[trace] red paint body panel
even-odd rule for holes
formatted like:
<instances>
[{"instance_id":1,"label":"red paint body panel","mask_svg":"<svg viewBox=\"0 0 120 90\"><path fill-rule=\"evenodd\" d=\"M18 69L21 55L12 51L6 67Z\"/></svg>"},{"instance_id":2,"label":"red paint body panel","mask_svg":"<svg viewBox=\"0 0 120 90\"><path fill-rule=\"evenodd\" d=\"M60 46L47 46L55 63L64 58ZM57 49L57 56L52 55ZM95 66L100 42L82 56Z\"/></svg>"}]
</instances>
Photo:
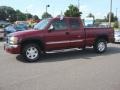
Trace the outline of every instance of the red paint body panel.
<instances>
[{"instance_id":1,"label":"red paint body panel","mask_svg":"<svg viewBox=\"0 0 120 90\"><path fill-rule=\"evenodd\" d=\"M30 40L36 39L42 41L43 46L44 44L44 49L45 51L54 50L69 48L77 48L75 47L81 48L85 46L93 46L93 44L96 38L101 35L106 35L108 37L108 41L111 42L113 41L114 37L114 30L113 32L112 28L84 28L84 27L80 18L75 18L76 19L78 19L80 23L80 28L76 30L72 30L69 23L69 20L74 19L74 18L72 17L65 17L64 20L65 18L68 27L67 29L58 31L50 31L48 30L51 24L54 20L61 19L59 18L55 18L51 19L51 20L48 25L45 29L40 31L41 30L30 30L18 32L16 32L10 35L20 38L19 39L19 47L15 48L7 48L6 46L5 50L10 53L15 54L19 54L21 50L20 45L21 45L20 43L24 41L29 39Z\"/></svg>"},{"instance_id":2,"label":"red paint body panel","mask_svg":"<svg viewBox=\"0 0 120 90\"><path fill-rule=\"evenodd\" d=\"M111 29L113 28L86 28L84 29L86 33L86 45L91 46L92 46L96 38L100 36L104 36L104 35L108 37L108 41L111 42L113 42L114 36L114 30ZM110 40L110 38L111 38L111 39Z\"/></svg>"},{"instance_id":3,"label":"red paint body panel","mask_svg":"<svg viewBox=\"0 0 120 90\"><path fill-rule=\"evenodd\" d=\"M13 54L20 54L21 53L21 49L20 46L19 46L15 48L9 48L5 46L4 45L4 50L5 50L10 53Z\"/></svg>"}]
</instances>

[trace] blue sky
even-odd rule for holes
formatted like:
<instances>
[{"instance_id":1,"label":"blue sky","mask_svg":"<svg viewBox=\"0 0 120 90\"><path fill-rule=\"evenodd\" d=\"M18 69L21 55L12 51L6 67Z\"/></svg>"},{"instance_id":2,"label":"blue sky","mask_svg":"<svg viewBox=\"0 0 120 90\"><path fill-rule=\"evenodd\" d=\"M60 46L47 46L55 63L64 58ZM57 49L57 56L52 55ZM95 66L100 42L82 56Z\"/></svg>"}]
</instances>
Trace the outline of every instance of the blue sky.
<instances>
[{"instance_id":1,"label":"blue sky","mask_svg":"<svg viewBox=\"0 0 120 90\"><path fill-rule=\"evenodd\" d=\"M10 6L14 8L14 9L18 9L22 11L23 12L30 12L30 13L38 15L40 18L43 13L44 11L45 13L45 7L48 3L50 6L48 9L48 12L54 16L55 16L61 13L61 11L64 12L67 8L68 10L68 6L71 4L77 5L78 1L79 0L1 0L0 2L0 6L6 5L4 6ZM96 18L103 18L109 11L110 4L110 0L80 0L80 9L83 13L82 17L84 18L85 17L90 13L93 13L94 14ZM118 12L118 17L120 17L120 0L113 0L113 10L112 10L115 14L116 16L116 7Z\"/></svg>"}]
</instances>

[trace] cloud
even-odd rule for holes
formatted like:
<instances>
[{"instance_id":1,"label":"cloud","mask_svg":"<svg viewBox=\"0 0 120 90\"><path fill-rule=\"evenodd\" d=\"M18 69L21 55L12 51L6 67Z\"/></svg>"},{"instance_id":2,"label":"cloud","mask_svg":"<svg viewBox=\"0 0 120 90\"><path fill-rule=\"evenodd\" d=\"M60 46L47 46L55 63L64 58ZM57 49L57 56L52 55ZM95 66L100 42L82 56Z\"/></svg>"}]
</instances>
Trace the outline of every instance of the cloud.
<instances>
[{"instance_id":1,"label":"cloud","mask_svg":"<svg viewBox=\"0 0 120 90\"><path fill-rule=\"evenodd\" d=\"M80 5L80 10L83 12L88 12L89 10L88 6L86 5Z\"/></svg>"},{"instance_id":2,"label":"cloud","mask_svg":"<svg viewBox=\"0 0 120 90\"><path fill-rule=\"evenodd\" d=\"M80 5L80 10L83 14L82 13L82 18L84 18L89 14L91 10L90 9L87 5Z\"/></svg>"},{"instance_id":3,"label":"cloud","mask_svg":"<svg viewBox=\"0 0 120 90\"><path fill-rule=\"evenodd\" d=\"M80 11L82 11L83 15L82 13L82 18L83 18L87 17L89 13L91 13L96 17L94 18L99 18L100 19L105 18L103 17L107 15L107 14L101 11L102 12L94 11L91 9L92 8L86 5L81 5L80 7Z\"/></svg>"},{"instance_id":4,"label":"cloud","mask_svg":"<svg viewBox=\"0 0 120 90\"><path fill-rule=\"evenodd\" d=\"M27 6L26 9L30 10L30 8L31 10L34 6L31 4Z\"/></svg>"},{"instance_id":5,"label":"cloud","mask_svg":"<svg viewBox=\"0 0 120 90\"><path fill-rule=\"evenodd\" d=\"M25 6L25 10L22 12L29 13L30 13L34 15L38 15L39 18L43 12L42 12L40 8L39 9L35 6L32 4L28 5L26 8Z\"/></svg>"}]
</instances>

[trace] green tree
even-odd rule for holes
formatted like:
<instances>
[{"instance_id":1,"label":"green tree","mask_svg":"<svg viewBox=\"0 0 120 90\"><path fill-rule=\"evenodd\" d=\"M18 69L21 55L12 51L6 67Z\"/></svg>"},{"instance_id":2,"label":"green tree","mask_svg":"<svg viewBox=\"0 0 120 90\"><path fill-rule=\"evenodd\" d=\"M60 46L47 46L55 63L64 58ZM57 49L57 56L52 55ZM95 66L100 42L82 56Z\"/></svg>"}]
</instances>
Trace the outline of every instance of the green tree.
<instances>
[{"instance_id":1,"label":"green tree","mask_svg":"<svg viewBox=\"0 0 120 90\"><path fill-rule=\"evenodd\" d=\"M82 12L79 11L78 7L75 6L71 4L69 7L68 11L67 9L66 12L64 14L65 16L70 17L77 17L81 16Z\"/></svg>"},{"instance_id":2,"label":"green tree","mask_svg":"<svg viewBox=\"0 0 120 90\"><path fill-rule=\"evenodd\" d=\"M89 13L87 17L92 17L94 20L95 16L91 13Z\"/></svg>"},{"instance_id":3,"label":"green tree","mask_svg":"<svg viewBox=\"0 0 120 90\"><path fill-rule=\"evenodd\" d=\"M120 27L119 26L119 22L117 21L116 20L113 27L116 28Z\"/></svg>"},{"instance_id":4,"label":"green tree","mask_svg":"<svg viewBox=\"0 0 120 90\"><path fill-rule=\"evenodd\" d=\"M113 15L115 14L113 13L111 13L111 22L113 22L117 21L117 17ZM110 13L108 13L107 16L107 21L109 21L109 17Z\"/></svg>"},{"instance_id":5,"label":"green tree","mask_svg":"<svg viewBox=\"0 0 120 90\"><path fill-rule=\"evenodd\" d=\"M30 19L34 16L32 14L28 13L25 14L27 19Z\"/></svg>"},{"instance_id":6,"label":"green tree","mask_svg":"<svg viewBox=\"0 0 120 90\"><path fill-rule=\"evenodd\" d=\"M51 18L52 16L52 15L46 12L44 14L43 12L42 19L48 18Z\"/></svg>"},{"instance_id":7,"label":"green tree","mask_svg":"<svg viewBox=\"0 0 120 90\"><path fill-rule=\"evenodd\" d=\"M16 10L17 21L22 21L26 20L26 15L19 10Z\"/></svg>"},{"instance_id":8,"label":"green tree","mask_svg":"<svg viewBox=\"0 0 120 90\"><path fill-rule=\"evenodd\" d=\"M14 9L10 7L6 6L0 6L0 20L7 20L7 19L12 22L14 22L16 19L16 13Z\"/></svg>"},{"instance_id":9,"label":"green tree","mask_svg":"<svg viewBox=\"0 0 120 90\"><path fill-rule=\"evenodd\" d=\"M114 18L115 21L118 21L118 17L116 15Z\"/></svg>"},{"instance_id":10,"label":"green tree","mask_svg":"<svg viewBox=\"0 0 120 90\"><path fill-rule=\"evenodd\" d=\"M11 22L13 22L17 20L20 21L25 21L27 19L33 18L33 15L29 13L24 13L19 10L16 10L16 12L13 8L6 6L0 6L0 20L6 20L4 21L9 20ZM36 20L38 18L36 14L35 17Z\"/></svg>"},{"instance_id":11,"label":"green tree","mask_svg":"<svg viewBox=\"0 0 120 90\"><path fill-rule=\"evenodd\" d=\"M33 18L35 20L39 20L39 17L36 15L34 15Z\"/></svg>"}]
</instances>

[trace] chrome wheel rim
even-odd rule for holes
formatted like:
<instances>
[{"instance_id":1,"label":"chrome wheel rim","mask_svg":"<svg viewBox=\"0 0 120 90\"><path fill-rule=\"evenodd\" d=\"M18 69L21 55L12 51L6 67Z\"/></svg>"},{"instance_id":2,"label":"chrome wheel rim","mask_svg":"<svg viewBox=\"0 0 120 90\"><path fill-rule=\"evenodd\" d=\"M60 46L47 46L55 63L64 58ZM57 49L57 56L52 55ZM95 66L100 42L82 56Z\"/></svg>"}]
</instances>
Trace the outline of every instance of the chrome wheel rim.
<instances>
[{"instance_id":1,"label":"chrome wheel rim","mask_svg":"<svg viewBox=\"0 0 120 90\"><path fill-rule=\"evenodd\" d=\"M32 60L38 57L38 52L37 48L33 47L29 47L26 52L27 59L28 58Z\"/></svg>"},{"instance_id":2,"label":"chrome wheel rim","mask_svg":"<svg viewBox=\"0 0 120 90\"><path fill-rule=\"evenodd\" d=\"M98 49L100 52L104 51L106 47L104 42L100 42L98 45Z\"/></svg>"}]
</instances>

